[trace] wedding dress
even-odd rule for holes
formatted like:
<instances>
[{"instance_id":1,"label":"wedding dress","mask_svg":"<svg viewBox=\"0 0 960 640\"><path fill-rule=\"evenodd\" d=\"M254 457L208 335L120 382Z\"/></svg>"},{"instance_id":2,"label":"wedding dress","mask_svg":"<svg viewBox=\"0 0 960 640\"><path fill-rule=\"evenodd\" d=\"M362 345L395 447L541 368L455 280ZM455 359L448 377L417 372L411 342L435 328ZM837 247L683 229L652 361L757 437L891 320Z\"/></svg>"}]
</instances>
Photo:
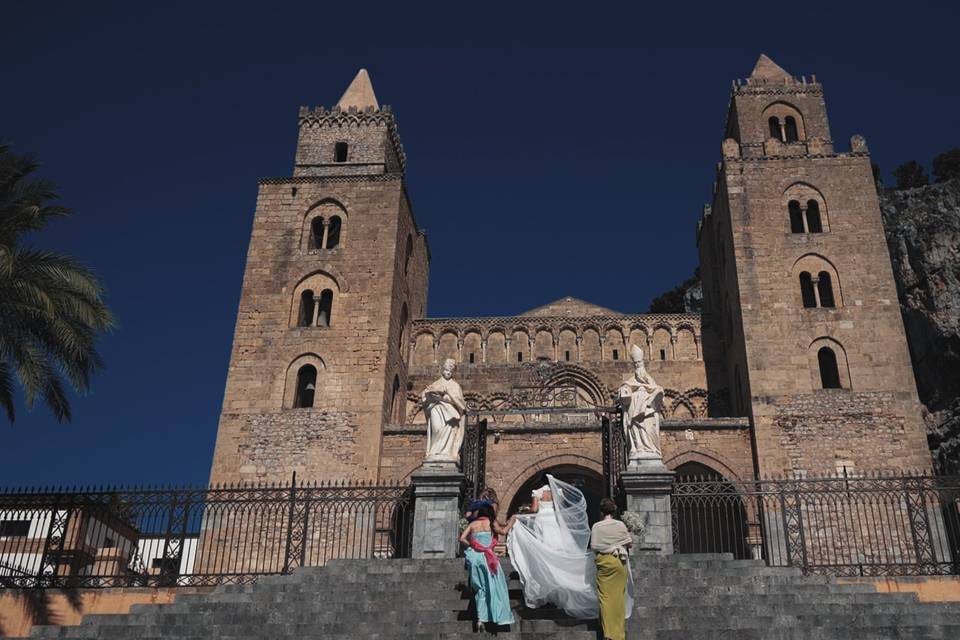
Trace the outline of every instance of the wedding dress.
<instances>
[{"instance_id":1,"label":"wedding dress","mask_svg":"<svg viewBox=\"0 0 960 640\"><path fill-rule=\"evenodd\" d=\"M527 607L534 608L551 603L578 619L593 619L599 617L599 603L596 585L596 567L593 553L588 549L591 531L587 515L585 498L579 489L548 474L548 486L534 492L534 497L541 498L546 489L552 494L552 501L540 501L537 514L520 515L507 540L508 550L513 567L519 572ZM629 616L631 598L629 598L627 616Z\"/></svg>"}]
</instances>

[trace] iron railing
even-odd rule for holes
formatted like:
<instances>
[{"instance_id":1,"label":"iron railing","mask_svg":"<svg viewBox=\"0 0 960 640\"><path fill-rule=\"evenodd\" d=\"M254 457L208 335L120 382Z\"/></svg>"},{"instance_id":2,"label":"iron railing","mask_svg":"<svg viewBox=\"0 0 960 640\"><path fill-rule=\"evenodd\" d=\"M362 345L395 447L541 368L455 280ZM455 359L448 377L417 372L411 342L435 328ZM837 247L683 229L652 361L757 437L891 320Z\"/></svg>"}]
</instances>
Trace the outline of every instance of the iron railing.
<instances>
[{"instance_id":1,"label":"iron railing","mask_svg":"<svg viewBox=\"0 0 960 640\"><path fill-rule=\"evenodd\" d=\"M602 415L602 460L605 484L605 495L622 504L621 494L621 476L627 465L628 450L623 427L623 412L622 407L618 406Z\"/></svg>"},{"instance_id":2,"label":"iron railing","mask_svg":"<svg viewBox=\"0 0 960 640\"><path fill-rule=\"evenodd\" d=\"M808 574L848 576L960 574L960 477L941 477L919 474L745 481L682 478L673 486L672 503L674 547L676 553L728 552L739 558L763 558L768 565L798 567Z\"/></svg>"},{"instance_id":3,"label":"iron railing","mask_svg":"<svg viewBox=\"0 0 960 640\"><path fill-rule=\"evenodd\" d=\"M460 455L461 459L461 470L465 478L465 487L460 500L464 505L476 499L485 486L487 438L487 420L472 412L468 412L465 418L465 433Z\"/></svg>"},{"instance_id":4,"label":"iron railing","mask_svg":"<svg viewBox=\"0 0 960 640\"><path fill-rule=\"evenodd\" d=\"M338 558L384 558L408 556L412 531L412 493L406 484L299 484L295 477L288 485L215 487L210 489L26 491L0 494L0 588L43 588L195 586L250 583L260 575L289 573L299 566L317 566Z\"/></svg>"}]
</instances>

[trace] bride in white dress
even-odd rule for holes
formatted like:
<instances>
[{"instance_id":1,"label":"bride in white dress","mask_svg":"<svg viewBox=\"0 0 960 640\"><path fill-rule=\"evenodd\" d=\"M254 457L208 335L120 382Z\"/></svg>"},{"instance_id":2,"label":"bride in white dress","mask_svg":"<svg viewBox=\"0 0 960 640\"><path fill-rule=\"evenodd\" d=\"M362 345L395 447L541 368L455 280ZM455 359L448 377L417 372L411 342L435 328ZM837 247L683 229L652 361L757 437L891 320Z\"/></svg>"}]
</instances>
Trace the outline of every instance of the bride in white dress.
<instances>
[{"instance_id":1,"label":"bride in white dress","mask_svg":"<svg viewBox=\"0 0 960 640\"><path fill-rule=\"evenodd\" d=\"M508 549L512 564L519 573L527 606L533 608L552 603L575 618L590 619L599 617L599 604L596 586L596 570L593 552L588 549L591 531L586 510L586 501L581 491L574 486L547 475L548 484L532 493L534 513L517 516L516 523L507 540ZM633 598L628 597L627 617Z\"/></svg>"}]
</instances>

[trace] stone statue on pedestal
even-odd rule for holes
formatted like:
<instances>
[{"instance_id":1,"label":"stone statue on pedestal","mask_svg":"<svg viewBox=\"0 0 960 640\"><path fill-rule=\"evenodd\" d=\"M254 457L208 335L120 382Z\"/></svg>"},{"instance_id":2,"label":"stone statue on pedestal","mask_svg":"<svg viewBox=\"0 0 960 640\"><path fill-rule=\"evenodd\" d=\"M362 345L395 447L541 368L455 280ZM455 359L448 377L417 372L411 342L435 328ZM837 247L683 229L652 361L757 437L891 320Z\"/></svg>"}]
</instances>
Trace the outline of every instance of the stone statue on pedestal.
<instances>
[{"instance_id":1,"label":"stone statue on pedestal","mask_svg":"<svg viewBox=\"0 0 960 640\"><path fill-rule=\"evenodd\" d=\"M630 356L634 366L634 374L624 381L619 390L619 398L624 410L624 426L625 436L630 443L629 458L630 463L642 460L662 460L662 452L660 442L660 417L662 412L664 391L653 379L644 367L643 351L634 344L630 349Z\"/></svg>"},{"instance_id":2,"label":"stone statue on pedestal","mask_svg":"<svg viewBox=\"0 0 960 640\"><path fill-rule=\"evenodd\" d=\"M422 394L423 411L427 419L427 446L425 462L459 462L460 449L464 438L463 417L467 407L460 385L452 377L457 365L454 359L446 359L441 368L441 377L427 387Z\"/></svg>"}]
</instances>

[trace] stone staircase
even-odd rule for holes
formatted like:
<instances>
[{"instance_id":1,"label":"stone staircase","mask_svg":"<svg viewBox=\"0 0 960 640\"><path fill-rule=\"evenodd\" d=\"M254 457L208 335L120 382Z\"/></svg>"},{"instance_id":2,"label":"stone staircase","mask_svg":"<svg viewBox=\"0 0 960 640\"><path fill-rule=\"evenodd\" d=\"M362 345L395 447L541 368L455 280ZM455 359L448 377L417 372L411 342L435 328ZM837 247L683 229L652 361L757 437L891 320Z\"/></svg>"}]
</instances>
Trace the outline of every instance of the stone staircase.
<instances>
[{"instance_id":1,"label":"stone staircase","mask_svg":"<svg viewBox=\"0 0 960 640\"><path fill-rule=\"evenodd\" d=\"M290 575L264 578L252 586L221 586L208 593L182 593L172 605L135 605L128 614L87 616L75 627L35 627L31 637L122 640L189 639L253 640L379 638L447 639L476 638L472 602L461 560L383 560L379 561L336 561L323 568L303 568ZM867 584L838 585L822 578L801 576L797 571L767 568L761 561L737 561L725 555L640 556L634 560L638 604L628 626L628 638L648 640L798 639L960 638L960 604L920 604L913 594L880 594ZM519 581L506 562L517 623L501 630L496 635L506 638L573 640L596 640L596 622L574 620L552 607L533 610L523 607Z\"/></svg>"}]
</instances>

